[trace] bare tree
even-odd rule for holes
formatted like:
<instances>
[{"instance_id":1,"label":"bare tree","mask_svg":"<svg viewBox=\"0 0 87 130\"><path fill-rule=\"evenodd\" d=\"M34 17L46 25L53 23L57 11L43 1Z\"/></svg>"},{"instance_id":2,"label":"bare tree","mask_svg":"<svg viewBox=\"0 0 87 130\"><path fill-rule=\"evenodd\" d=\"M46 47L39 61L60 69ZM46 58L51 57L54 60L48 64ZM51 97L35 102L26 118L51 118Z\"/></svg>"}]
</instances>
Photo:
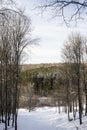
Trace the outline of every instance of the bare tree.
<instances>
[{"instance_id":1,"label":"bare tree","mask_svg":"<svg viewBox=\"0 0 87 130\"><path fill-rule=\"evenodd\" d=\"M0 113L2 113L2 109L3 111L2 117L5 112L5 122L4 120L5 126L5 130L7 130L7 125L9 125L10 117L11 113L13 116L12 123L12 127L15 123L15 130L17 130L17 111L18 107L19 89L19 83L20 73L20 69L19 64L20 66L21 55L24 49L27 45L32 45L30 44L35 43L35 39L32 39L31 34L31 20L25 16L23 12L20 12L18 13L12 10L3 10L4 17L3 15L1 15L0 20L1 25L0 32L0 69L0 78L1 76L0 83L1 85L0 90L1 88L0 95L1 99L0 100L1 110L0 108ZM0 115L1 117L1 114Z\"/></svg>"},{"instance_id":2,"label":"bare tree","mask_svg":"<svg viewBox=\"0 0 87 130\"><path fill-rule=\"evenodd\" d=\"M86 77L87 73L86 68L86 61L87 63L86 56L87 58L86 52L87 44L87 40L86 39L82 42L84 43L83 46L84 46L83 51L82 64L82 72L83 76L82 74L83 78L82 77L84 88L83 89L85 93L85 115L87 115L87 83L86 79L87 81Z\"/></svg>"},{"instance_id":3,"label":"bare tree","mask_svg":"<svg viewBox=\"0 0 87 130\"><path fill-rule=\"evenodd\" d=\"M79 114L80 124L82 124L82 98L83 88L81 84L82 84L82 76L83 78L82 73L82 66L83 60L82 60L84 56L83 55L84 48L83 44L84 44L82 37L78 34L74 35L72 34L69 38L67 44L68 45L64 47L66 47L65 50L64 55L66 59L67 60L65 60L68 66L69 66L70 63L71 65L70 64L71 68L71 76L69 76L69 80L74 81L74 82L71 82L72 84L72 87L71 89L74 90L75 94L77 91L78 98L79 110ZM76 83L77 89L72 88L75 87L73 85L74 85L73 83L75 82L75 85ZM72 79L74 78L72 77L76 77L76 81ZM73 72L72 70L73 68Z\"/></svg>"}]
</instances>

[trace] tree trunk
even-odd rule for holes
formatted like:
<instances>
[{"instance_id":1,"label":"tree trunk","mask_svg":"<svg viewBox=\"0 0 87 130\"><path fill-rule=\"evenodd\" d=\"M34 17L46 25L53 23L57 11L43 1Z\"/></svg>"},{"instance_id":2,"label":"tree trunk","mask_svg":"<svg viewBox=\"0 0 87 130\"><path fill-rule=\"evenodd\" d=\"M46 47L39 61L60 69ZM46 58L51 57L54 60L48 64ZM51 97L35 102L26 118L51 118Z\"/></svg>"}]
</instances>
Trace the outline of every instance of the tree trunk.
<instances>
[{"instance_id":1,"label":"tree trunk","mask_svg":"<svg viewBox=\"0 0 87 130\"><path fill-rule=\"evenodd\" d=\"M6 70L5 75L5 130L7 130L7 97L8 99L7 94L7 53L5 59L6 57L5 61L6 59L5 63L6 61L6 65L5 72Z\"/></svg>"},{"instance_id":2,"label":"tree trunk","mask_svg":"<svg viewBox=\"0 0 87 130\"><path fill-rule=\"evenodd\" d=\"M78 97L79 109L79 119L81 125L82 123L82 107L81 96L80 83L80 73L78 73L78 78L77 82L78 88Z\"/></svg>"}]
</instances>

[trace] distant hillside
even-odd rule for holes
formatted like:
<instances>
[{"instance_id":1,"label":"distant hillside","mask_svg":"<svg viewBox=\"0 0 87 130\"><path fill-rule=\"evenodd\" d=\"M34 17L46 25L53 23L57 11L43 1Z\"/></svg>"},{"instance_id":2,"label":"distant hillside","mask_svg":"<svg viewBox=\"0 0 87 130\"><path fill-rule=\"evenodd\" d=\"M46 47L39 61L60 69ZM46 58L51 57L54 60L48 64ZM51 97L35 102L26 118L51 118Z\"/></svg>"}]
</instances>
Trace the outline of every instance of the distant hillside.
<instances>
[{"instance_id":1,"label":"distant hillside","mask_svg":"<svg viewBox=\"0 0 87 130\"><path fill-rule=\"evenodd\" d=\"M22 70L23 71L32 69L37 68L45 67L45 68L54 66L58 67L57 66L61 65L61 63L45 63L47 64L43 63L41 64L26 64L20 65Z\"/></svg>"}]
</instances>

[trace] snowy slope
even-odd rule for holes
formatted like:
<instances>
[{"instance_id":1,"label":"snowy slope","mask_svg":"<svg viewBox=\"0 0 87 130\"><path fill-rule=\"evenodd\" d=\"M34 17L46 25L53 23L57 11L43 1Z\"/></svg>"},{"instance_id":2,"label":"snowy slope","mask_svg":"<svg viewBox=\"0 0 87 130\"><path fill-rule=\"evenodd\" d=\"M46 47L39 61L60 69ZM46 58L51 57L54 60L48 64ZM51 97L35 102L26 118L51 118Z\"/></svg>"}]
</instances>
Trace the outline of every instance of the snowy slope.
<instances>
[{"instance_id":1,"label":"snowy slope","mask_svg":"<svg viewBox=\"0 0 87 130\"><path fill-rule=\"evenodd\" d=\"M74 123L74 121L68 122L67 118L67 114L63 113L59 114L56 112L56 108L46 107L42 108L39 108L34 111L28 112L28 110L20 109L19 108L18 124L18 130L77 130L77 126L79 129L80 130L87 130L87 117L84 117L83 119L83 123L84 121L83 125L81 125L80 127L79 122L77 119ZM0 124L0 130L2 130L4 128L3 125ZM14 130L14 128L13 128L9 130Z\"/></svg>"}]
</instances>

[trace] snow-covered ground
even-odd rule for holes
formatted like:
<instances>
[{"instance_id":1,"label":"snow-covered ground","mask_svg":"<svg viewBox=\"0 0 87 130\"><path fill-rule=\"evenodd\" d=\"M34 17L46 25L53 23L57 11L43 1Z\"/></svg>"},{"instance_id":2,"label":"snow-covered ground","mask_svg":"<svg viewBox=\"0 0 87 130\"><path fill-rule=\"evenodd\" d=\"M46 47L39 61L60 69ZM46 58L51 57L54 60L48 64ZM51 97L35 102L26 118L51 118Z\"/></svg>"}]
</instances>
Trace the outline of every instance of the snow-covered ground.
<instances>
[{"instance_id":1,"label":"snow-covered ground","mask_svg":"<svg viewBox=\"0 0 87 130\"><path fill-rule=\"evenodd\" d=\"M83 120L83 125L79 125L79 120L68 122L67 118L67 114L63 113L63 111L60 115L57 111L56 113L56 108L52 107L54 108L50 107L42 107L44 108L39 108L34 111L29 112L28 110L23 109L19 109L18 120L18 130L77 130L77 127L80 130L87 130L87 117L84 117ZM0 130L3 130L4 126L0 124ZM12 130L14 130L14 128L9 129Z\"/></svg>"}]
</instances>

